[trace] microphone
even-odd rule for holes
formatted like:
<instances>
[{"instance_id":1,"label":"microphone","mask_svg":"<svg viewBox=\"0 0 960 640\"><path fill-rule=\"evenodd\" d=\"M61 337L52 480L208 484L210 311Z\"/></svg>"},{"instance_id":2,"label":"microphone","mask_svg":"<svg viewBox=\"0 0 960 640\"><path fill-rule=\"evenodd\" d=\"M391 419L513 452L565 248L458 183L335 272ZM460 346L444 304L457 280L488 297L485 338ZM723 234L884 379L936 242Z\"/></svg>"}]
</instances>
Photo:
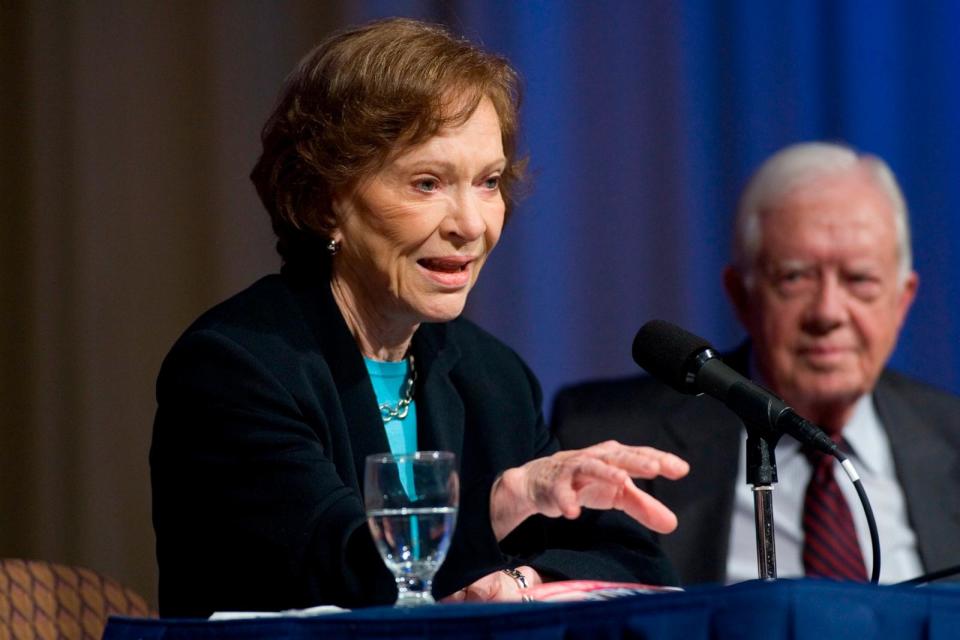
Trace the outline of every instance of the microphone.
<instances>
[{"instance_id":1,"label":"microphone","mask_svg":"<svg viewBox=\"0 0 960 640\"><path fill-rule=\"evenodd\" d=\"M772 431L776 434L787 433L804 444L835 457L838 452L837 444L818 427L798 414L777 396L738 373L720 360L709 342L677 326L663 320L651 320L640 328L633 343L633 357L636 363L656 378L682 393L696 395L704 393L719 400L738 415L748 427Z\"/></svg>"}]
</instances>

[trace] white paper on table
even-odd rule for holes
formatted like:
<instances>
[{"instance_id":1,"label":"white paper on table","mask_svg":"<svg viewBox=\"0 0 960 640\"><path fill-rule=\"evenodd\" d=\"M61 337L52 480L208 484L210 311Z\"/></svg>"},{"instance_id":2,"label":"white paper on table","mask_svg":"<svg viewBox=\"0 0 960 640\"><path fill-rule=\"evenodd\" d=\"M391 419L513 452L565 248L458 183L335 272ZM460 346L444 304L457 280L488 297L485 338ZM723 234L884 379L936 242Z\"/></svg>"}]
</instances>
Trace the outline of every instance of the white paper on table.
<instances>
[{"instance_id":1,"label":"white paper on table","mask_svg":"<svg viewBox=\"0 0 960 640\"><path fill-rule=\"evenodd\" d=\"M214 612L209 618L209 620L230 620L264 618L293 617L309 617L339 613L348 611L350 610L331 605L321 605L304 609L295 609L276 612L232 611Z\"/></svg>"},{"instance_id":2,"label":"white paper on table","mask_svg":"<svg viewBox=\"0 0 960 640\"><path fill-rule=\"evenodd\" d=\"M591 580L567 580L544 583L530 588L524 591L533 601L546 602L576 601L585 600L607 600L625 596L671 592L682 592L682 588L632 583Z\"/></svg>"}]
</instances>

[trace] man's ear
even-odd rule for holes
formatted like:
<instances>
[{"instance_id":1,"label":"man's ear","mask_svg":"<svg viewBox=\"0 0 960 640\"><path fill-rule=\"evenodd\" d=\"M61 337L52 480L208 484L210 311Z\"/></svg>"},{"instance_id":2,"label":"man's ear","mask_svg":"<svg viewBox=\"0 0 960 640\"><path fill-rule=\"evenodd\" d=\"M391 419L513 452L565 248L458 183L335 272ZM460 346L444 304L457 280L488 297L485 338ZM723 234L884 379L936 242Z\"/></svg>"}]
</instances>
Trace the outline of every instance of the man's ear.
<instances>
[{"instance_id":1,"label":"man's ear","mask_svg":"<svg viewBox=\"0 0 960 640\"><path fill-rule=\"evenodd\" d=\"M916 272L911 272L907 277L902 287L898 303L899 321L901 327L906 319L907 314L915 299L917 290L919 285L919 278Z\"/></svg>"},{"instance_id":2,"label":"man's ear","mask_svg":"<svg viewBox=\"0 0 960 640\"><path fill-rule=\"evenodd\" d=\"M748 324L749 310L749 293L746 286L744 277L742 273L732 265L727 265L724 270L722 276L724 288L731 303L738 319L743 327L747 328Z\"/></svg>"}]
</instances>

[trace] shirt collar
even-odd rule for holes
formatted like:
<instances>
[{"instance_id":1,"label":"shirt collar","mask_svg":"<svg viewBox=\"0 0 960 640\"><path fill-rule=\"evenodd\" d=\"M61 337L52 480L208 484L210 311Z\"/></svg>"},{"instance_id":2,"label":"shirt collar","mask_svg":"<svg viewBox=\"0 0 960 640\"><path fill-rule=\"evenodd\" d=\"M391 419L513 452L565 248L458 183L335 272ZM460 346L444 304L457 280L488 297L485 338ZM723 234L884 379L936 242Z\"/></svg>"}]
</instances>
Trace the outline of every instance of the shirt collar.
<instances>
[{"instance_id":1,"label":"shirt collar","mask_svg":"<svg viewBox=\"0 0 960 640\"><path fill-rule=\"evenodd\" d=\"M865 394L857 401L850 419L842 430L843 437L848 445L850 457L868 471L875 473L882 473L892 469L892 460L887 436L883 429L873 401L872 394Z\"/></svg>"}]
</instances>

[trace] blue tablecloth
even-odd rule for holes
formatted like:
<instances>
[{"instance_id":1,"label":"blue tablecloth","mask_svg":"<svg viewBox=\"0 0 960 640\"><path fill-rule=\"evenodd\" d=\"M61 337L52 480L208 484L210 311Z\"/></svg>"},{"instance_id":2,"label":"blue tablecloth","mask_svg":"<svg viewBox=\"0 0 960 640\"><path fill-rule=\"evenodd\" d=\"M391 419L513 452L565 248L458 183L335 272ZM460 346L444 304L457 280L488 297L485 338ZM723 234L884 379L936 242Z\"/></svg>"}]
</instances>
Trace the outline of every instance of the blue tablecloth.
<instances>
[{"instance_id":1,"label":"blue tablecloth","mask_svg":"<svg viewBox=\"0 0 960 640\"><path fill-rule=\"evenodd\" d=\"M700 587L683 592L633 596L601 602L445 605L414 609L372 608L312 618L277 618L210 622L198 620L111 618L103 638L110 640L141 639L272 638L340 638L385 639L430 638L534 640L607 639L616 638L698 640L821 640L836 638L844 640L891 639L943 640L960 638L960 589L953 587L886 587L828 582L783 580L770 583L751 582L729 587Z\"/></svg>"}]
</instances>

